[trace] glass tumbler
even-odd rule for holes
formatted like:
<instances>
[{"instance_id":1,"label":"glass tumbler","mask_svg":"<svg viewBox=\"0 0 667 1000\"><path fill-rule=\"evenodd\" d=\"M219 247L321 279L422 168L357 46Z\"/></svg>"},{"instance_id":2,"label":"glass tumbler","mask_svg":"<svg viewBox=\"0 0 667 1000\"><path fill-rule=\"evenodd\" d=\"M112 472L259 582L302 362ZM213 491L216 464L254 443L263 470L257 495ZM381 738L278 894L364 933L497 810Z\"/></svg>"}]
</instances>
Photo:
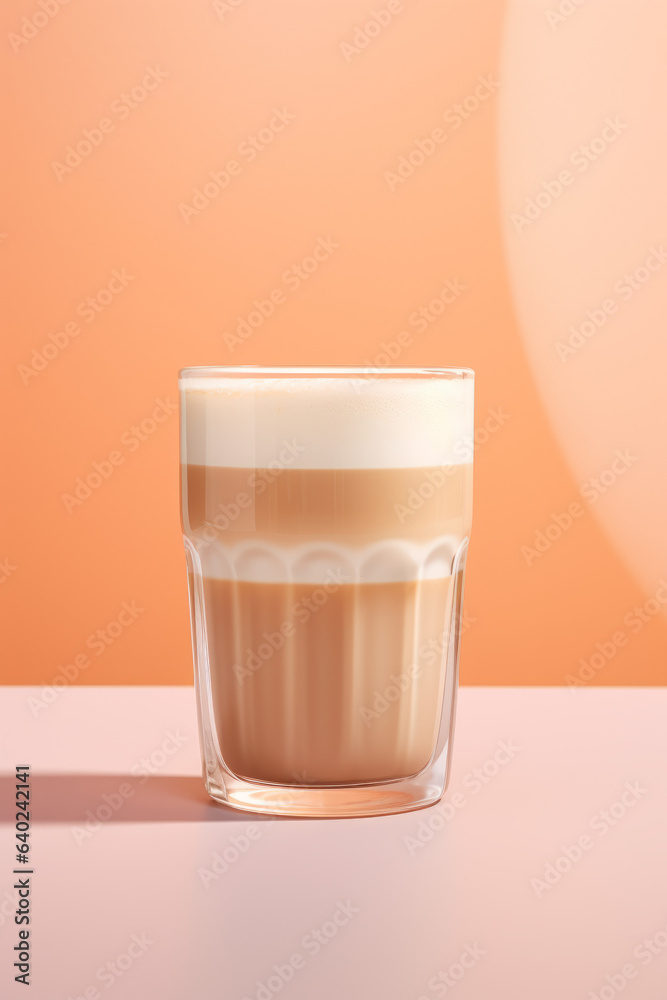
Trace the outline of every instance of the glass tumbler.
<instances>
[{"instance_id":1,"label":"glass tumbler","mask_svg":"<svg viewBox=\"0 0 667 1000\"><path fill-rule=\"evenodd\" d=\"M473 406L474 373L469 369L204 367L180 371L181 431L181 507L188 576L195 679L204 780L211 797L241 810L287 815L333 817L383 814L415 809L439 800L448 781L454 723L465 568L472 509Z\"/></svg>"}]
</instances>

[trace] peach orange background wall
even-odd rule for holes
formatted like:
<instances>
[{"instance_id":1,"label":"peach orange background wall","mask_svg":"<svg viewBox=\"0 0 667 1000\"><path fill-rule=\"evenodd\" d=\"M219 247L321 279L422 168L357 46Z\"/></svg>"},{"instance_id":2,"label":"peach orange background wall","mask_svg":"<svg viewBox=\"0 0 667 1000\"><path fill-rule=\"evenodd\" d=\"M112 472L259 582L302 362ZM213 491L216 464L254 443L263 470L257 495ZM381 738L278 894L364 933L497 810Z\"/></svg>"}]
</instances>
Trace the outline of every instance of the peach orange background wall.
<instances>
[{"instance_id":1,"label":"peach orange background wall","mask_svg":"<svg viewBox=\"0 0 667 1000\"><path fill-rule=\"evenodd\" d=\"M625 684L664 684L666 628L664 337L667 219L664 190L665 10L658 0L629 4L554 0L227 0L5 0L0 17L5 157L0 252L6 309L0 385L3 433L0 604L5 683L190 683L191 675L185 571L178 515L177 369L196 364L382 364L388 349L404 365L467 365L477 371L475 509L461 680L475 684Z\"/></svg>"}]
</instances>

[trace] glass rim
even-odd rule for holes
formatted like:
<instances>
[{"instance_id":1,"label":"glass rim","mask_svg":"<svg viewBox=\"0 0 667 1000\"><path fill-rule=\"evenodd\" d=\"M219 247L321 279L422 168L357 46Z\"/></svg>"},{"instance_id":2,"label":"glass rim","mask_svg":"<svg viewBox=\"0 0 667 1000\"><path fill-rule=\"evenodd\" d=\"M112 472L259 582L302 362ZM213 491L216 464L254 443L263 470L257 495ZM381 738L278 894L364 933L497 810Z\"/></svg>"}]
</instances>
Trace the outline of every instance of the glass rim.
<instances>
[{"instance_id":1,"label":"glass rim","mask_svg":"<svg viewBox=\"0 0 667 1000\"><path fill-rule=\"evenodd\" d=\"M464 379L474 379L475 373L473 369L466 367L419 367L334 365L312 366L269 366L238 365L234 366L191 366L180 369L178 373L179 381L195 378L238 376L283 377L292 375L301 376L343 377L348 376L370 376L375 378L403 376L416 377L444 377Z\"/></svg>"}]
</instances>

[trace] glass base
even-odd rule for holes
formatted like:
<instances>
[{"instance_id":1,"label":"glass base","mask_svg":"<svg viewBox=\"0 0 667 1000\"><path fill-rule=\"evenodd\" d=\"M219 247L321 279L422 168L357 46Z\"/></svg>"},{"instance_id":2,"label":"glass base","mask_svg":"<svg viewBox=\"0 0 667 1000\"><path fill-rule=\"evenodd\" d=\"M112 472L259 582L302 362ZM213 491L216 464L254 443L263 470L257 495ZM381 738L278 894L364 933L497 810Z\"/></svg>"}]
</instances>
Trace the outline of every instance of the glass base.
<instances>
[{"instance_id":1,"label":"glass base","mask_svg":"<svg viewBox=\"0 0 667 1000\"><path fill-rule=\"evenodd\" d=\"M445 759L441 758L437 765L431 765L419 775L408 778L372 784L337 786L282 785L251 781L234 776L227 772L224 776L218 767L216 774L204 773L207 792L215 801L243 811L291 817L327 818L366 817L411 811L436 803L441 797L446 787L444 779Z\"/></svg>"}]
</instances>

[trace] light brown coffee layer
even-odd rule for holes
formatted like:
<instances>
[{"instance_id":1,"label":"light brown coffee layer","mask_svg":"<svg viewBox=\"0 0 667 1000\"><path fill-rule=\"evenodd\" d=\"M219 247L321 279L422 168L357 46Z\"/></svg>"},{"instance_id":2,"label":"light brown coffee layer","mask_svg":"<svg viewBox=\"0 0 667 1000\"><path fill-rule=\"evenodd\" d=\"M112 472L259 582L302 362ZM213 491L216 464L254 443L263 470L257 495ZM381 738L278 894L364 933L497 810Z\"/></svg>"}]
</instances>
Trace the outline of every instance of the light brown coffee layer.
<instances>
[{"instance_id":1,"label":"light brown coffee layer","mask_svg":"<svg viewBox=\"0 0 667 1000\"><path fill-rule=\"evenodd\" d=\"M184 528L187 534L200 533L207 527L221 541L259 534L268 539L276 535L290 535L297 539L316 538L342 540L359 536L370 538L424 538L448 535L463 538L469 533L471 516L472 464L428 468L382 469L255 469L189 465L182 466L182 500Z\"/></svg>"},{"instance_id":2,"label":"light brown coffee layer","mask_svg":"<svg viewBox=\"0 0 667 1000\"><path fill-rule=\"evenodd\" d=\"M407 777L420 771L430 760L436 743L442 705L445 655L451 614L451 578L391 583L310 585L243 582L203 578L203 588L214 719L222 756L228 768L239 776L254 780L290 784L329 784L373 782Z\"/></svg>"}]
</instances>

